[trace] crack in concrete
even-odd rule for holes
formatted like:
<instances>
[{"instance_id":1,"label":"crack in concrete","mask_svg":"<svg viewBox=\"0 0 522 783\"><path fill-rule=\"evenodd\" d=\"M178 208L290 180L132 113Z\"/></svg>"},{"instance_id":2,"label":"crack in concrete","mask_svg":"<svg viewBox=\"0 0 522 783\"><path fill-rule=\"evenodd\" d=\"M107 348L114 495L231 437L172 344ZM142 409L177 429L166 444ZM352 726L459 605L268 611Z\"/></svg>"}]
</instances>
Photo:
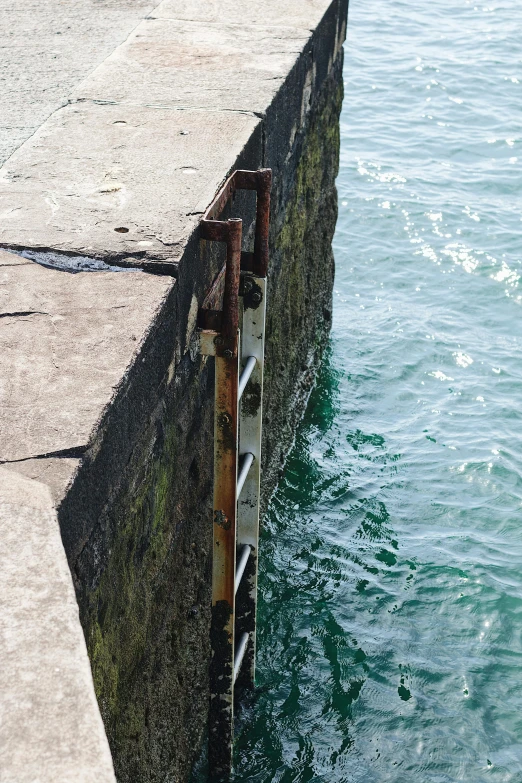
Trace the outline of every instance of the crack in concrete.
<instances>
[{"instance_id":1,"label":"crack in concrete","mask_svg":"<svg viewBox=\"0 0 522 783\"><path fill-rule=\"evenodd\" d=\"M15 153L20 149L30 140L35 136L43 125L56 113L65 107L68 103L67 99L63 99L57 107L51 111L41 124L33 128L33 132L18 145L5 159L0 159L0 168L4 167L6 163L8 163ZM32 127L30 126L20 126L23 127Z\"/></svg>"},{"instance_id":2,"label":"crack in concrete","mask_svg":"<svg viewBox=\"0 0 522 783\"><path fill-rule=\"evenodd\" d=\"M46 247L40 247L28 249L17 245L0 243L0 248L24 260L26 263L1 264L0 269L7 267L17 267L33 263L37 263L47 268L73 274L80 272L110 272L139 271L150 274L169 276L177 279L178 273L179 259L167 258L152 253L148 258L142 250L131 255L128 250L124 253L111 255L105 258L82 256L67 251ZM158 237L151 235L166 247L174 248L178 246L178 242L167 244Z\"/></svg>"},{"instance_id":3,"label":"crack in concrete","mask_svg":"<svg viewBox=\"0 0 522 783\"><path fill-rule=\"evenodd\" d=\"M121 106L127 106L140 107L167 111L192 112L223 113L239 114L247 116L253 116L260 117L259 113L251 110L241 109L233 109L220 107L194 106L177 106L158 104L136 101L119 101L108 99L84 98L80 97L68 100L68 105L73 105L90 102L96 105Z\"/></svg>"},{"instance_id":4,"label":"crack in concrete","mask_svg":"<svg viewBox=\"0 0 522 783\"><path fill-rule=\"evenodd\" d=\"M250 22L245 25L243 22L235 22L228 20L224 21L223 19L214 20L210 20L198 18L179 18L171 16L154 16L150 15L143 18L144 21L164 21L185 24L187 23L200 25L204 27L214 26L217 27L236 27L242 30L252 28L270 29L276 31L292 30L298 32L305 32L314 33L316 28L312 28L308 26L298 24L290 25L256 22ZM283 36L275 36L277 40Z\"/></svg>"},{"instance_id":5,"label":"crack in concrete","mask_svg":"<svg viewBox=\"0 0 522 783\"><path fill-rule=\"evenodd\" d=\"M39 314L41 315L45 315L49 316L50 314L46 312L40 311L13 311L15 312L0 313L0 318L17 317L21 317L35 315Z\"/></svg>"},{"instance_id":6,"label":"crack in concrete","mask_svg":"<svg viewBox=\"0 0 522 783\"><path fill-rule=\"evenodd\" d=\"M88 447L87 445L82 445L60 450L48 452L43 454L33 455L26 457L12 460L6 459L0 459L0 465L7 464L13 464L23 462L34 459L38 460L42 459L57 458L71 458L78 459L85 455Z\"/></svg>"},{"instance_id":7,"label":"crack in concrete","mask_svg":"<svg viewBox=\"0 0 522 783\"><path fill-rule=\"evenodd\" d=\"M47 248L22 248L9 245L1 245L2 248L26 260L28 263L33 262L37 263L47 268L74 274L81 272L118 272L131 271L130 268L118 264L110 265L110 259L106 260L94 257L84 256L55 249Z\"/></svg>"}]
</instances>

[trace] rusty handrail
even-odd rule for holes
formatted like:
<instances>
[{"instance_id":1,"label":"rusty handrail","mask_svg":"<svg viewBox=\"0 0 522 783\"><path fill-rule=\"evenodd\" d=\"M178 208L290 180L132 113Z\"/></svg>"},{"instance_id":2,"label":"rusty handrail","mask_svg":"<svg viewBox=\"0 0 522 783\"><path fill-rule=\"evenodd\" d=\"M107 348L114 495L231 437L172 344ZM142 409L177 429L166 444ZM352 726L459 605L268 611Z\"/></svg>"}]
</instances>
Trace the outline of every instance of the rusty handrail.
<instances>
[{"instance_id":1,"label":"rusty handrail","mask_svg":"<svg viewBox=\"0 0 522 783\"><path fill-rule=\"evenodd\" d=\"M266 277L268 266L268 243L272 173L271 169L261 169L257 171L236 170L226 181L205 213L200 223L200 239L226 243L227 247L226 261L200 312L200 327L220 332L220 340L216 346L217 354L231 357L237 355L237 333L239 321L239 308L238 303L240 275L240 270L249 271L260 277ZM237 190L255 190L257 195L254 253L241 253L242 231L242 219L233 218L223 221L219 219L229 201ZM220 314L215 308L218 289L224 278L223 306Z\"/></svg>"},{"instance_id":2,"label":"rusty handrail","mask_svg":"<svg viewBox=\"0 0 522 783\"><path fill-rule=\"evenodd\" d=\"M270 207L270 196L272 181L272 169L263 169L252 171L238 169L228 178L205 213L201 221L201 238L216 241L226 241L226 232L225 225L227 221L219 221L220 216L224 210L228 202L237 190L255 190L257 194L255 240L251 271L259 277L266 277L268 266L268 242Z\"/></svg>"}]
</instances>

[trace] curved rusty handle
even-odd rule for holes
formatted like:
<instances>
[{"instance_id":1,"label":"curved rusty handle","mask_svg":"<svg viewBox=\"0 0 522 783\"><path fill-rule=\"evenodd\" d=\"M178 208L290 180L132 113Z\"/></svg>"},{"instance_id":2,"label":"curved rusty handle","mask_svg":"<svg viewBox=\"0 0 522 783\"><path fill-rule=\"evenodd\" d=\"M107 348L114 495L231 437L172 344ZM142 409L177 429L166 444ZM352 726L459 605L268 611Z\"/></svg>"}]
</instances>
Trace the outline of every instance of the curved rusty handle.
<instances>
[{"instance_id":1,"label":"curved rusty handle","mask_svg":"<svg viewBox=\"0 0 522 783\"><path fill-rule=\"evenodd\" d=\"M254 271L257 276L262 277L267 277L269 258L269 233L270 211L270 199L272 180L272 169L263 169L257 172L258 185L257 191L256 225L254 251Z\"/></svg>"},{"instance_id":2,"label":"curved rusty handle","mask_svg":"<svg viewBox=\"0 0 522 783\"><path fill-rule=\"evenodd\" d=\"M237 347L239 320L239 292L242 234L242 219L234 218L228 220L227 251L223 305L222 335L226 346L225 350L232 350L232 355L236 355Z\"/></svg>"},{"instance_id":3,"label":"curved rusty handle","mask_svg":"<svg viewBox=\"0 0 522 783\"><path fill-rule=\"evenodd\" d=\"M219 340L216 350L218 354L228 357L237 356L237 334L239 322L239 287L242 255L245 260L244 269L264 278L267 274L269 259L269 242L270 196L272 180L272 169L261 169L257 171L236 170L227 180L202 218L200 226L201 239L226 243L227 253L225 272L225 286ZM241 190L255 190L257 195L254 254L241 252L242 236L242 219L218 220L234 192Z\"/></svg>"}]
</instances>

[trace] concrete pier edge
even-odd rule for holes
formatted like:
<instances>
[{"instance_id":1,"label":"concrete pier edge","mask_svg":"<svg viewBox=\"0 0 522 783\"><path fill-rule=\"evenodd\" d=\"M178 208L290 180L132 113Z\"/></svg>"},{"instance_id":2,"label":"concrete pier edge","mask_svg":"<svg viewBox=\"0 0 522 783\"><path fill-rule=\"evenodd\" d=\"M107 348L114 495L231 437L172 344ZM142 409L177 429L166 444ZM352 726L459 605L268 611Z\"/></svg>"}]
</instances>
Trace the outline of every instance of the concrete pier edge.
<instances>
[{"instance_id":1,"label":"concrete pier edge","mask_svg":"<svg viewBox=\"0 0 522 783\"><path fill-rule=\"evenodd\" d=\"M262 6L250 0L164 0L157 6L141 3L143 17L135 28L125 16L123 42L108 55L109 40L97 65L91 58L68 94L40 108L50 116L29 134L6 139L7 159L0 169L0 510L1 540L0 654L6 663L0 676L0 783L115 781L126 781L186 780L203 742L208 704L210 538L213 366L198 351L196 313L223 260L219 249L199 240L198 222L225 178L236 168L273 170L263 452L263 507L277 484L329 333L333 279L332 239L337 213L335 183L339 152L339 115L342 98L342 45L346 32L348 0L270 0ZM250 249L254 211L251 194L241 194L232 207L244 220L245 249Z\"/></svg>"}]
</instances>

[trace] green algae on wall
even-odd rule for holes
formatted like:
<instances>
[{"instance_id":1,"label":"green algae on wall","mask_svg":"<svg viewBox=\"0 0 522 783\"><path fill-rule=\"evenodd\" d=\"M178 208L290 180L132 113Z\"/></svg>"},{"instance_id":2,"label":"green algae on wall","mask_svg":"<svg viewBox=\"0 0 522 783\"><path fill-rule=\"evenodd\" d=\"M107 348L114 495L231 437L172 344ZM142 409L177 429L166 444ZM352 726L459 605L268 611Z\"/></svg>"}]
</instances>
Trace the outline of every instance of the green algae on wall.
<instances>
[{"instance_id":1,"label":"green algae on wall","mask_svg":"<svg viewBox=\"0 0 522 783\"><path fill-rule=\"evenodd\" d=\"M159 570L165 562L169 539L172 533L168 511L169 505L169 486L173 486L173 467L176 463L173 425L168 425L164 453L143 466L142 475L136 480L136 494L131 497L126 512L119 520L118 531L111 554L111 569L106 571L91 598L98 608L93 617L89 646L95 689L104 713L118 715L118 677L120 666L131 669L139 663L145 651L147 627L153 608L150 591L136 589L140 581L152 584L157 580ZM140 563L138 547L143 544L144 534L149 538ZM117 574L118 602L114 601L114 574Z\"/></svg>"},{"instance_id":2,"label":"green algae on wall","mask_svg":"<svg viewBox=\"0 0 522 783\"><path fill-rule=\"evenodd\" d=\"M135 453L120 494L111 505L104 524L113 531L109 559L98 584L85 597L83 618L95 687L114 758L118 781L159 781L167 768L180 781L197 752L208 701L208 630L210 607L210 528L207 511L211 500L211 464L205 444L210 440L211 409L207 402L213 382L206 362L198 357L193 363L188 353L163 401L155 413Z\"/></svg>"}]
</instances>

